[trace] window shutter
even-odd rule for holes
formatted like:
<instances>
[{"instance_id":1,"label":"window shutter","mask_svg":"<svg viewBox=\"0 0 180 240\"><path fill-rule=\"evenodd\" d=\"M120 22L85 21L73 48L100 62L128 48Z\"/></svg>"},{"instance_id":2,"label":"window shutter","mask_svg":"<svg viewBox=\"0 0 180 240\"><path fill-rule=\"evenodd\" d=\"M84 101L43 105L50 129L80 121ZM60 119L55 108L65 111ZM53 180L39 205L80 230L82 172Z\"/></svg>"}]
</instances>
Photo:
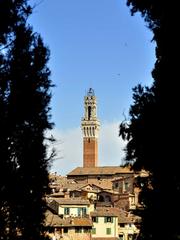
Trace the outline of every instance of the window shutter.
<instances>
[{"instance_id":1,"label":"window shutter","mask_svg":"<svg viewBox=\"0 0 180 240\"><path fill-rule=\"evenodd\" d=\"M111 228L106 228L106 234L109 235L111 234Z\"/></svg>"},{"instance_id":2,"label":"window shutter","mask_svg":"<svg viewBox=\"0 0 180 240\"><path fill-rule=\"evenodd\" d=\"M81 208L76 209L78 210L78 216L82 215L81 214Z\"/></svg>"}]
</instances>

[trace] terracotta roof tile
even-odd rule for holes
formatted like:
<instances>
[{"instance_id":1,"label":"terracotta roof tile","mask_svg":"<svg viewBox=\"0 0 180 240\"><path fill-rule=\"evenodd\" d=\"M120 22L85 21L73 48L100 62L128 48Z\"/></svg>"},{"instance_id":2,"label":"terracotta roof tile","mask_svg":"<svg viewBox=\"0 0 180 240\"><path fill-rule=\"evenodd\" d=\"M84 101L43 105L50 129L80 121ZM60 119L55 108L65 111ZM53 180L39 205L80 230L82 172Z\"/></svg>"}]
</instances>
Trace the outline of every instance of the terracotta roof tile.
<instances>
[{"instance_id":1,"label":"terracotta roof tile","mask_svg":"<svg viewBox=\"0 0 180 240\"><path fill-rule=\"evenodd\" d=\"M88 218L74 218L73 221L72 225L73 223L73 226L92 226L92 220Z\"/></svg>"},{"instance_id":2,"label":"terracotta roof tile","mask_svg":"<svg viewBox=\"0 0 180 240\"><path fill-rule=\"evenodd\" d=\"M82 226L91 227L92 225L92 220L88 218L78 217L71 217L64 219L61 218L57 215L52 213L51 211L47 210L45 214L45 226L51 226L56 227L60 226L64 227L71 226Z\"/></svg>"},{"instance_id":3,"label":"terracotta roof tile","mask_svg":"<svg viewBox=\"0 0 180 240\"><path fill-rule=\"evenodd\" d=\"M70 199L59 198L55 199L54 197L54 199L58 204L63 205L88 205L90 204L89 200L87 200L76 198L68 198Z\"/></svg>"},{"instance_id":4,"label":"terracotta roof tile","mask_svg":"<svg viewBox=\"0 0 180 240\"><path fill-rule=\"evenodd\" d=\"M71 171L67 176L84 175L113 175L117 173L133 173L133 171L126 167L112 166L105 166L101 167L90 167L86 168L82 167L78 167Z\"/></svg>"},{"instance_id":5,"label":"terracotta roof tile","mask_svg":"<svg viewBox=\"0 0 180 240\"><path fill-rule=\"evenodd\" d=\"M106 207L99 207L98 209L97 207L95 211L90 213L91 216L118 216L119 214L119 212L118 214L119 210L118 208L108 207L110 208Z\"/></svg>"},{"instance_id":6,"label":"terracotta roof tile","mask_svg":"<svg viewBox=\"0 0 180 240\"><path fill-rule=\"evenodd\" d=\"M133 223L139 221L140 221L140 217L137 216L129 213L129 212L126 211L118 208L112 207L100 207L96 208L96 211L92 212L91 211L91 216L118 216L118 222L121 223Z\"/></svg>"},{"instance_id":7,"label":"terracotta roof tile","mask_svg":"<svg viewBox=\"0 0 180 240\"><path fill-rule=\"evenodd\" d=\"M120 238L116 237L106 237L108 238L102 237L92 237L92 240L118 240Z\"/></svg>"}]
</instances>

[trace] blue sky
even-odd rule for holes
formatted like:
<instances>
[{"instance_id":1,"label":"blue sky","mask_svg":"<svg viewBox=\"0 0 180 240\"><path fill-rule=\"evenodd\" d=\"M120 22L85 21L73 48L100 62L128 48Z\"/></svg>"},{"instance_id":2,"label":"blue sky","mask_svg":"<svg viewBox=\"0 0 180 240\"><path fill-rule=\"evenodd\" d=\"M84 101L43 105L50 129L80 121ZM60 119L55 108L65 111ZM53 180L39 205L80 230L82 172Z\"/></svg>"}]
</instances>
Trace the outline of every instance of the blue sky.
<instances>
[{"instance_id":1,"label":"blue sky","mask_svg":"<svg viewBox=\"0 0 180 240\"><path fill-rule=\"evenodd\" d=\"M55 146L57 149L57 157L52 166L51 171L57 171L60 175L65 175L75 167L82 165L82 139L80 126L82 117L84 113L83 102L83 98L87 90L91 87L95 90L98 102L98 116L101 122L101 126L99 144L99 165L118 165L122 163L124 142L118 137L118 127L120 123L124 118L124 113L127 117L129 108L132 103L132 88L139 83L143 85L150 85L152 82L151 72L155 61L154 43L151 42L152 34L145 25L144 21L138 13L133 18L128 7L125 0L46 0L42 1L34 0L30 2L37 4L31 17L30 22L33 26L34 30L41 34L46 45L50 48L51 54L49 65L52 73L51 78L56 87L52 89L51 111L52 115L52 121L56 124L53 133L58 140Z\"/></svg>"}]
</instances>

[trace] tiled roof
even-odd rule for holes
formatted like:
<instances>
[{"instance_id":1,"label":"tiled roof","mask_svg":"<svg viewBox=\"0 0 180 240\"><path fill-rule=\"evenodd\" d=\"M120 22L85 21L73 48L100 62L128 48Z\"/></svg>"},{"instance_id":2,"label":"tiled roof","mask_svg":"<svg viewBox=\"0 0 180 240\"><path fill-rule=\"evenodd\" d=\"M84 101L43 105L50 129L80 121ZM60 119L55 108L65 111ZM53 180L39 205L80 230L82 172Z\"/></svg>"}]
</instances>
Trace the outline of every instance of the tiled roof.
<instances>
[{"instance_id":1,"label":"tiled roof","mask_svg":"<svg viewBox=\"0 0 180 240\"><path fill-rule=\"evenodd\" d=\"M117 218L119 209L118 208L108 207L110 208L104 207L99 207L98 209L97 207L95 211L90 213L91 216L103 216L101 217L106 216L116 216Z\"/></svg>"},{"instance_id":2,"label":"tiled roof","mask_svg":"<svg viewBox=\"0 0 180 240\"><path fill-rule=\"evenodd\" d=\"M92 226L92 220L88 218L77 218L77 217L72 220L72 225L75 226Z\"/></svg>"},{"instance_id":3,"label":"tiled roof","mask_svg":"<svg viewBox=\"0 0 180 240\"><path fill-rule=\"evenodd\" d=\"M64 193L62 192L56 192L58 193L53 193L49 194L49 197L63 197L64 195Z\"/></svg>"},{"instance_id":4,"label":"tiled roof","mask_svg":"<svg viewBox=\"0 0 180 240\"><path fill-rule=\"evenodd\" d=\"M112 184L110 183L101 183L101 181L98 185L98 183L94 184L86 183L87 184L81 183L76 183L66 184L65 187L66 188L70 191L79 190L85 190L84 187L85 189L87 185L88 186L92 187L92 189L98 189L98 190L94 190L98 192L100 190L105 189L111 189Z\"/></svg>"},{"instance_id":5,"label":"tiled roof","mask_svg":"<svg viewBox=\"0 0 180 240\"><path fill-rule=\"evenodd\" d=\"M112 166L105 166L101 167L90 167L86 168L82 167L78 167L73 170L68 174L66 175L68 176L85 175L113 175L117 173L133 173L133 171L126 167Z\"/></svg>"},{"instance_id":6,"label":"tiled roof","mask_svg":"<svg viewBox=\"0 0 180 240\"><path fill-rule=\"evenodd\" d=\"M65 188L68 184L72 184L75 182L72 180L67 179L67 177L66 176L62 176L55 174L49 174L50 186L50 188L54 188L58 187L59 188Z\"/></svg>"},{"instance_id":7,"label":"tiled roof","mask_svg":"<svg viewBox=\"0 0 180 240\"><path fill-rule=\"evenodd\" d=\"M117 177L112 180L112 182L119 181L123 181L124 179L124 177L120 176L122 177Z\"/></svg>"},{"instance_id":8,"label":"tiled roof","mask_svg":"<svg viewBox=\"0 0 180 240\"><path fill-rule=\"evenodd\" d=\"M88 205L90 204L89 200L87 200L76 198L71 198L67 199L61 198L62 199L58 198L56 199L54 199L58 204L63 205Z\"/></svg>"},{"instance_id":9,"label":"tiled roof","mask_svg":"<svg viewBox=\"0 0 180 240\"><path fill-rule=\"evenodd\" d=\"M87 218L77 217L71 217L64 219L61 218L57 215L52 213L51 211L47 210L45 214L45 226L51 226L55 227L62 226L60 227L77 226L83 226L90 227L92 226L92 222L91 219Z\"/></svg>"},{"instance_id":10,"label":"tiled roof","mask_svg":"<svg viewBox=\"0 0 180 240\"><path fill-rule=\"evenodd\" d=\"M141 218L124 210L120 209L118 218L118 222L121 223L134 223L138 220L137 219L139 220Z\"/></svg>"},{"instance_id":11,"label":"tiled roof","mask_svg":"<svg viewBox=\"0 0 180 240\"><path fill-rule=\"evenodd\" d=\"M117 191L111 190L103 190L97 194L108 193L114 195L119 195L121 194Z\"/></svg>"},{"instance_id":12,"label":"tiled roof","mask_svg":"<svg viewBox=\"0 0 180 240\"><path fill-rule=\"evenodd\" d=\"M94 190L97 191L104 189L103 188L97 184L93 184L87 183L86 184L82 184L84 185L78 187L77 190L88 190L88 186L89 187L94 191ZM90 189L89 191L91 191Z\"/></svg>"},{"instance_id":13,"label":"tiled roof","mask_svg":"<svg viewBox=\"0 0 180 240\"><path fill-rule=\"evenodd\" d=\"M103 190L108 190L112 189L112 183L107 181L105 182L98 181L100 182L95 184Z\"/></svg>"},{"instance_id":14,"label":"tiled roof","mask_svg":"<svg viewBox=\"0 0 180 240\"><path fill-rule=\"evenodd\" d=\"M119 181L121 181L134 178L134 176L122 176L124 177L120 176L122 177L117 177L112 180L112 182Z\"/></svg>"},{"instance_id":15,"label":"tiled roof","mask_svg":"<svg viewBox=\"0 0 180 240\"><path fill-rule=\"evenodd\" d=\"M70 191L77 190L83 187L84 186L86 185L83 183L69 183L64 186L64 187L68 189Z\"/></svg>"},{"instance_id":16,"label":"tiled roof","mask_svg":"<svg viewBox=\"0 0 180 240\"><path fill-rule=\"evenodd\" d=\"M92 240L118 240L120 238L116 237L106 237L108 238L102 237L92 237Z\"/></svg>"},{"instance_id":17,"label":"tiled roof","mask_svg":"<svg viewBox=\"0 0 180 240\"><path fill-rule=\"evenodd\" d=\"M134 215L129 213L129 212L126 211L118 208L112 207L100 207L96 208L96 211L92 212L91 211L91 216L118 216L118 223L133 223L137 221L140 221L140 217Z\"/></svg>"},{"instance_id":18,"label":"tiled roof","mask_svg":"<svg viewBox=\"0 0 180 240\"><path fill-rule=\"evenodd\" d=\"M61 226L62 224L65 225L67 221L63 221L63 219L62 219L57 215L52 213L51 211L47 210L45 214L45 226Z\"/></svg>"},{"instance_id":19,"label":"tiled roof","mask_svg":"<svg viewBox=\"0 0 180 240\"><path fill-rule=\"evenodd\" d=\"M49 174L49 180L55 183L61 183L59 184L63 183L66 183L68 181L66 176L62 176L55 174Z\"/></svg>"}]
</instances>

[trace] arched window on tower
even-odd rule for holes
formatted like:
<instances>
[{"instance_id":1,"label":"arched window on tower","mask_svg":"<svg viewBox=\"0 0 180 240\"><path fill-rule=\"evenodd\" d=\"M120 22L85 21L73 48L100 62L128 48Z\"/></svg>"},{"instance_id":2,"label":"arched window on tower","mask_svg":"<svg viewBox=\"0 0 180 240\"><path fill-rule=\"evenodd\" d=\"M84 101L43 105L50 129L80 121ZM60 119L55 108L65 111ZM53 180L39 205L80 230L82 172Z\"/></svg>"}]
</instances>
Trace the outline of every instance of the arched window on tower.
<instances>
[{"instance_id":1,"label":"arched window on tower","mask_svg":"<svg viewBox=\"0 0 180 240\"><path fill-rule=\"evenodd\" d=\"M90 120L91 116L91 106L88 106L88 120Z\"/></svg>"}]
</instances>

